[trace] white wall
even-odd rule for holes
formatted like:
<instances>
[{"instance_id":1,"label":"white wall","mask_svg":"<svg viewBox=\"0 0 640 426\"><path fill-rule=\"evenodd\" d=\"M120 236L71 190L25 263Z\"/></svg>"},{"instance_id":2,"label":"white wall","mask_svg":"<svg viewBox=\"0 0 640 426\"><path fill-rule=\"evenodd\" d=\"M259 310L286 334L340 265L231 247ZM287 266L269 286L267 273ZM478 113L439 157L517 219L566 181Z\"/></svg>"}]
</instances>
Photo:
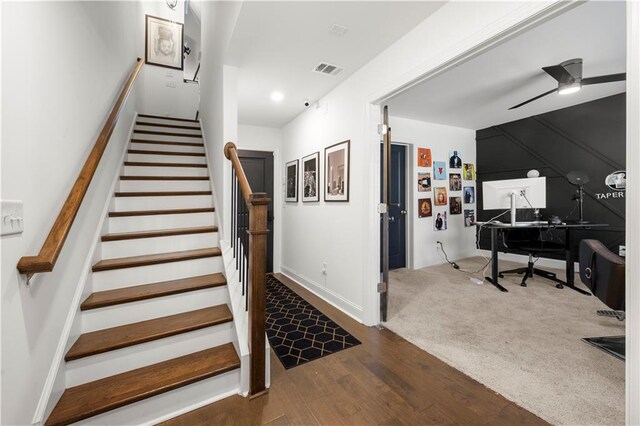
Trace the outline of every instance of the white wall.
<instances>
[{"instance_id":1,"label":"white wall","mask_svg":"<svg viewBox=\"0 0 640 426\"><path fill-rule=\"evenodd\" d=\"M145 65L140 78L139 85L141 93L139 112L154 115L169 116L194 119L198 110L199 96L199 88L198 84L183 83L184 74L182 70L174 69L152 65ZM144 41L145 29L145 14L167 19L172 21L184 23L184 0L179 0L174 10L170 9L164 0L159 1L145 1L139 2L141 11L137 18L138 30L137 36L141 41L138 45L138 56L144 59L145 51ZM189 78L194 77L190 73Z\"/></svg>"},{"instance_id":2,"label":"white wall","mask_svg":"<svg viewBox=\"0 0 640 426\"><path fill-rule=\"evenodd\" d=\"M184 77L188 79L193 79L199 63L199 58L201 50L201 22L193 11L186 11L188 12L185 17L185 30L184 34L186 43L191 50L191 53L185 57L184 70Z\"/></svg>"},{"instance_id":3,"label":"white wall","mask_svg":"<svg viewBox=\"0 0 640 426\"><path fill-rule=\"evenodd\" d=\"M1 282L2 314L2 424L30 424L57 346L79 277L100 217L100 210L109 196L107 192L118 167L120 156L125 147L135 112L135 91L131 96L121 116L53 272L35 275L30 287L26 287L24 276L20 276L15 266L21 256L37 254L60 208L64 202L124 82L133 68L138 51L135 41L139 40L140 8L138 3L128 2L2 2L2 117L1 198L24 201L24 234L2 237Z\"/></svg>"},{"instance_id":4,"label":"white wall","mask_svg":"<svg viewBox=\"0 0 640 426\"><path fill-rule=\"evenodd\" d=\"M464 163L476 163L476 146L474 130L448 126L391 116L389 120L392 131L392 142L410 144L410 155L407 162L410 173L410 191L412 203L407 215L409 221L413 223L411 237L413 260L412 264L414 269L445 263L441 253L436 250L436 241L442 242L449 259L453 261L475 255L475 227L464 227L464 209L476 209L476 204L463 204L463 215L450 215L449 206L435 206L434 192L417 192L417 172L431 172L432 187L446 187L448 197L455 196L463 197L463 191L450 191L448 177L452 171L448 166L449 151L457 150ZM417 168L417 148L431 148L432 161L444 161L447 165L447 180L433 180L433 168ZM422 218L418 217L418 201L422 198L431 198L433 207L433 217ZM448 229L443 231L434 231L434 222L437 212L446 211L448 218ZM462 180L463 187L471 186L475 188L475 181ZM462 174L462 170L453 170L454 173Z\"/></svg>"},{"instance_id":5,"label":"white wall","mask_svg":"<svg viewBox=\"0 0 640 426\"><path fill-rule=\"evenodd\" d=\"M321 99L322 109L309 108L283 128L283 163L300 157L346 139L351 139L351 184L350 203L319 203L315 206L287 205L284 209L282 234L283 238L282 269L344 310L368 324L378 323L378 298L375 286L379 280L379 215L376 208L379 198L379 138L376 132L376 125L379 121L379 108L370 104L420 77L438 72L446 63L466 54L482 44L496 41L502 33L509 31L523 21L544 13L553 2L449 2ZM320 270L322 261L328 262L328 274L323 276Z\"/></svg>"},{"instance_id":6,"label":"white wall","mask_svg":"<svg viewBox=\"0 0 640 426\"><path fill-rule=\"evenodd\" d=\"M272 200L274 212L274 221L273 228L269 231L274 235L273 262L274 272L280 272L281 259L282 235L280 231L282 227L283 189L283 165L281 157L282 133L280 129L256 126L240 125L238 128L238 134L237 145L239 149L273 152L274 156L274 195Z\"/></svg>"}]
</instances>

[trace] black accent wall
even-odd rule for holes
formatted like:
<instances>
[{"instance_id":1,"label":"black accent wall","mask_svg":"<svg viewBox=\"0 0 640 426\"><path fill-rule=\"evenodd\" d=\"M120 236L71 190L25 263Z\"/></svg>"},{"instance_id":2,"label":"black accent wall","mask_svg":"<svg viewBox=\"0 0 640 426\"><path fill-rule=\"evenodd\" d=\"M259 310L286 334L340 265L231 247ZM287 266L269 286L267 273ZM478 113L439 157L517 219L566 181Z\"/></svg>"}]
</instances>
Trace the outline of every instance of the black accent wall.
<instances>
[{"instance_id":1,"label":"black accent wall","mask_svg":"<svg viewBox=\"0 0 640 426\"><path fill-rule=\"evenodd\" d=\"M482 181L524 178L530 169L536 169L547 178L547 208L542 211L543 219L555 214L562 219L578 219L577 202L572 200L577 188L566 180L567 173L574 170L586 172L591 180L585 186L584 219L594 223L608 223L610 227L574 232L575 244L586 237L600 240L617 254L619 245L624 244L625 216L625 199L617 194L616 198L611 194L608 199L596 195L617 193L605 185L605 178L614 171L626 169L625 142L625 108L626 97L624 93L617 95L476 131L477 166L478 221L487 221L500 212L496 210L482 211ZM490 248L490 238L482 232L479 245L486 250ZM531 220L531 210L525 210L518 213L518 220ZM501 220L509 220L507 213Z\"/></svg>"}]
</instances>

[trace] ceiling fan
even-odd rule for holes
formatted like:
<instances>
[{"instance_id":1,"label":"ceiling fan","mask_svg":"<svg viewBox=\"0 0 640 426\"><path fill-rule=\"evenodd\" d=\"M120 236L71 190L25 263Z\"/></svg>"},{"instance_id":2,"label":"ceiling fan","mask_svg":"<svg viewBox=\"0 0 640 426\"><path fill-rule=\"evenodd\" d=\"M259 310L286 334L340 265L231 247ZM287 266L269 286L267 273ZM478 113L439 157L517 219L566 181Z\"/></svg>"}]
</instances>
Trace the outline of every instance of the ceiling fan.
<instances>
[{"instance_id":1,"label":"ceiling fan","mask_svg":"<svg viewBox=\"0 0 640 426\"><path fill-rule=\"evenodd\" d=\"M515 109L548 95L556 91L560 94L567 94L577 92L582 86L613 82L626 80L626 73L611 74L586 78L582 78L582 72L583 58L575 58L563 62L558 65L544 67L541 69L558 81L558 87L534 97L508 109L510 110Z\"/></svg>"}]
</instances>

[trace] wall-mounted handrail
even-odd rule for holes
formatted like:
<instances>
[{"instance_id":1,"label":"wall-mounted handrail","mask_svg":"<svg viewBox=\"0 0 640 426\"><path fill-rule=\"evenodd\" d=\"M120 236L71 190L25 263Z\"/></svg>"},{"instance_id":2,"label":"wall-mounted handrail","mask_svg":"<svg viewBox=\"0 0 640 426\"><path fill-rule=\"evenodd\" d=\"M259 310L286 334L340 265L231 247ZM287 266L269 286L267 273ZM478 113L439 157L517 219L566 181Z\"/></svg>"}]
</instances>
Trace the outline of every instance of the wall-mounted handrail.
<instances>
[{"instance_id":1,"label":"wall-mounted handrail","mask_svg":"<svg viewBox=\"0 0 640 426\"><path fill-rule=\"evenodd\" d=\"M134 82L144 63L140 57L123 87L112 110L107 119L71 190L37 256L25 256L20 259L17 266L20 273L27 275L27 285L34 273L48 272L52 271L65 242L86 193L115 127L123 106L127 99Z\"/></svg>"},{"instance_id":2,"label":"wall-mounted handrail","mask_svg":"<svg viewBox=\"0 0 640 426\"><path fill-rule=\"evenodd\" d=\"M231 193L232 225L231 238L240 278L243 283L243 295L246 281L249 330L250 367L249 380L249 397L255 397L266 393L265 378L265 350L266 294L267 236L269 231L267 227L267 214L270 201L266 193L253 193L239 159L235 144L228 142L224 148L224 155L231 161L233 174Z\"/></svg>"}]
</instances>

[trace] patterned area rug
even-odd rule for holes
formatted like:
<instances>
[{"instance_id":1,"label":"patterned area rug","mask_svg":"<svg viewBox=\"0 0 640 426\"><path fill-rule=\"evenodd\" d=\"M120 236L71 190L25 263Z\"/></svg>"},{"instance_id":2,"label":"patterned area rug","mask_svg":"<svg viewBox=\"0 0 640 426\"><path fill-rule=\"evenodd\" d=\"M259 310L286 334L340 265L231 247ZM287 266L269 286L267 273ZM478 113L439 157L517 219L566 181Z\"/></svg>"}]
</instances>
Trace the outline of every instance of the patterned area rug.
<instances>
[{"instance_id":1,"label":"patterned area rug","mask_svg":"<svg viewBox=\"0 0 640 426\"><path fill-rule=\"evenodd\" d=\"M321 312L275 278L268 274L266 290L266 319L267 335L272 348L278 356L284 367L288 369L362 343Z\"/></svg>"}]
</instances>

